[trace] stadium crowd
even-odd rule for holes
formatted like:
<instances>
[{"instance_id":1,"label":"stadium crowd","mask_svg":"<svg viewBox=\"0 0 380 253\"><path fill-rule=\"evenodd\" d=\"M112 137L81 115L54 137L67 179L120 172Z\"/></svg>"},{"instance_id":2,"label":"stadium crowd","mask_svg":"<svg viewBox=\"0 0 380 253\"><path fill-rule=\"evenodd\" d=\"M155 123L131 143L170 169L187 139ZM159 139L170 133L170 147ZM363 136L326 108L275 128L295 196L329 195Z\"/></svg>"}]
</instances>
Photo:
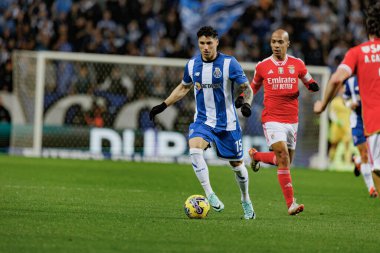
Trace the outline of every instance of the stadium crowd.
<instances>
[{"instance_id":1,"label":"stadium crowd","mask_svg":"<svg viewBox=\"0 0 380 253\"><path fill-rule=\"evenodd\" d=\"M191 43L191 39L183 30L180 15L180 0L160 0L156 1L136 0L17 0L1 0L0 5L0 90L12 92L12 69L11 56L12 50L47 50L145 56L189 58L197 51ZM291 0L285 1L255 0L220 40L220 51L234 55L240 61L256 62L270 55L271 51L267 42L272 31L280 26L289 32L292 42L289 53L304 60L307 65L328 65L334 70L349 47L360 43L367 39L364 23L364 10L368 0L328 0Z\"/></svg>"}]
</instances>

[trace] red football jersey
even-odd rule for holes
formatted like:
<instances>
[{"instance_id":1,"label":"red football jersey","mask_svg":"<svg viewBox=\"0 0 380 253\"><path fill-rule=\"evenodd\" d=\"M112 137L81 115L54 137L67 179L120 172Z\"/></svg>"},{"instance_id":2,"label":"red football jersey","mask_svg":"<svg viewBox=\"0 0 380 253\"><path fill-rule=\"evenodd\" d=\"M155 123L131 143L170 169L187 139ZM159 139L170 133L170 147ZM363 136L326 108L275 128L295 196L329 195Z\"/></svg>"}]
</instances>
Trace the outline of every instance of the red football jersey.
<instances>
[{"instance_id":1,"label":"red football jersey","mask_svg":"<svg viewBox=\"0 0 380 253\"><path fill-rule=\"evenodd\" d=\"M362 113L366 135L370 135L380 131L380 122L379 118L380 114L380 39L377 38L354 47L347 52L343 61L339 66L339 68L344 68L351 74L356 74L358 78L358 81L360 96L362 100Z\"/></svg>"},{"instance_id":2,"label":"red football jersey","mask_svg":"<svg viewBox=\"0 0 380 253\"><path fill-rule=\"evenodd\" d=\"M305 86L308 88L310 83L315 82L315 81L308 72L304 63L301 59L288 55L287 54L284 61L276 61L273 56L265 59L257 64L254 77L251 83L251 86L255 95L264 83L264 108L262 114L262 123L269 122L294 123L298 123L298 98L299 94L298 79L301 79Z\"/></svg>"}]
</instances>

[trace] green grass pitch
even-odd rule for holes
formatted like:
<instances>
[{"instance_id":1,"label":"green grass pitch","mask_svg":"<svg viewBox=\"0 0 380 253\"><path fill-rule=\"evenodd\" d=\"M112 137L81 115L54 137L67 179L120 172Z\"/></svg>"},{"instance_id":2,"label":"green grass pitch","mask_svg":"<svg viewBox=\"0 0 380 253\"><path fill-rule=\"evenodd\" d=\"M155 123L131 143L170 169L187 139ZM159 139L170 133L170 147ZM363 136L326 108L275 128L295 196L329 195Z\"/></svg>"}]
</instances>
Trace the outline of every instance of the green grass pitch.
<instances>
[{"instance_id":1,"label":"green grass pitch","mask_svg":"<svg viewBox=\"0 0 380 253\"><path fill-rule=\"evenodd\" d=\"M292 169L293 184L298 201L305 204L305 211L297 216L289 216L278 183L275 169L263 169L257 174L249 170L251 195L257 215L257 220L241 220L242 213L239 190L232 171L227 167L210 167L210 177L214 189L226 206L222 214L211 211L205 220L188 220L183 210L184 201L191 194L204 194L190 165L142 163L115 161L90 161L28 158L0 156L0 252L8 253L17 252L220 252L379 252L378 238L380 222L380 200L369 198L362 178L355 178L352 173L319 171L302 169Z\"/></svg>"}]
</instances>

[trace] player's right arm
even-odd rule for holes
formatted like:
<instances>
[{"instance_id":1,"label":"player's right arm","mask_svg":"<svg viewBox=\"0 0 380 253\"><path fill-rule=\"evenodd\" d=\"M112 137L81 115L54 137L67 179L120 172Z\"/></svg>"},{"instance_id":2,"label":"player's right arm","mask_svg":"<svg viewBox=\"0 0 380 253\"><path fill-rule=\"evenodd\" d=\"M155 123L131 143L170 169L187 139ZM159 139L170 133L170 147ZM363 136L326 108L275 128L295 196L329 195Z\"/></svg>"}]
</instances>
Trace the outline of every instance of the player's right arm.
<instances>
[{"instance_id":1,"label":"player's right arm","mask_svg":"<svg viewBox=\"0 0 380 253\"><path fill-rule=\"evenodd\" d=\"M189 91L193 86L192 79L189 72L189 62L185 65L183 79L182 81L161 104L154 106L151 110L149 116L150 120L154 120L154 117L158 114L162 112L169 106L175 103L183 98Z\"/></svg>"},{"instance_id":2,"label":"player's right arm","mask_svg":"<svg viewBox=\"0 0 380 253\"><path fill-rule=\"evenodd\" d=\"M180 83L172 92L167 99L165 99L164 103L168 106L169 106L175 103L183 98L190 90L193 86L194 85L186 85L182 83Z\"/></svg>"},{"instance_id":3,"label":"player's right arm","mask_svg":"<svg viewBox=\"0 0 380 253\"><path fill-rule=\"evenodd\" d=\"M193 85L186 85L182 83L180 83L165 100L164 102L160 104L153 107L150 112L149 116L150 120L153 120L156 115L162 112L169 106L175 103L183 98L189 91Z\"/></svg>"}]
</instances>

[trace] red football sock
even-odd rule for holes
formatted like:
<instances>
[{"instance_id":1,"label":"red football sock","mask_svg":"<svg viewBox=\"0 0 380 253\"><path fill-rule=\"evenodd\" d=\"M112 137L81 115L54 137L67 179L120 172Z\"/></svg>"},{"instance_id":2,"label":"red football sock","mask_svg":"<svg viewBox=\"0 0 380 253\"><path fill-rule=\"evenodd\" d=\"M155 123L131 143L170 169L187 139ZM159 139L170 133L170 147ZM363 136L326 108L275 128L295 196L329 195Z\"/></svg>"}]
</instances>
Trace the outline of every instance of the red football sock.
<instances>
[{"instance_id":1,"label":"red football sock","mask_svg":"<svg viewBox=\"0 0 380 253\"><path fill-rule=\"evenodd\" d=\"M292 181L289 168L278 168L277 173L278 178L286 203L289 209L290 206L293 202L294 193L293 190Z\"/></svg>"},{"instance_id":2,"label":"red football sock","mask_svg":"<svg viewBox=\"0 0 380 253\"><path fill-rule=\"evenodd\" d=\"M277 160L274 152L256 152L254 155L254 159L264 163L273 165L277 165Z\"/></svg>"}]
</instances>

